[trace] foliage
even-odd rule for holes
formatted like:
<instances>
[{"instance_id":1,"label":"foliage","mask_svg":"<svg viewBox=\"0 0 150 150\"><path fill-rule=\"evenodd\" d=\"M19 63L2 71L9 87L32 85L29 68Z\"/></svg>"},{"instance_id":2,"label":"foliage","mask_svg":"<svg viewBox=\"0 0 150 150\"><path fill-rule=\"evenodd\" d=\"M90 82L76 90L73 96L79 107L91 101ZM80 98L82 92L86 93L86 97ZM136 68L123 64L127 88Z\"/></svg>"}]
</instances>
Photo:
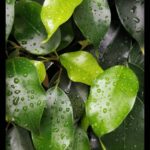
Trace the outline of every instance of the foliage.
<instances>
[{"instance_id":1,"label":"foliage","mask_svg":"<svg viewBox=\"0 0 150 150\"><path fill-rule=\"evenodd\" d=\"M6 65L6 149L11 150L33 150L96 150L127 150L131 149L144 150L143 138L144 140L144 92L143 88L144 62L144 0L112 0L67 0L6 0L6 52L7 56Z\"/></svg>"}]
</instances>

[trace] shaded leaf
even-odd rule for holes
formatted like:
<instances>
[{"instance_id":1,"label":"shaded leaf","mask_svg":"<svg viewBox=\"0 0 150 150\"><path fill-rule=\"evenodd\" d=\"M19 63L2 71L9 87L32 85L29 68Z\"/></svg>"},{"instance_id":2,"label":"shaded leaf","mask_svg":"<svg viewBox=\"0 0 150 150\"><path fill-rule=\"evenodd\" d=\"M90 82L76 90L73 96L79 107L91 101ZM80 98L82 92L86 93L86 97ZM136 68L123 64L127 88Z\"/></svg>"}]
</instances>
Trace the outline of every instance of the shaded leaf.
<instances>
[{"instance_id":1,"label":"shaded leaf","mask_svg":"<svg viewBox=\"0 0 150 150\"><path fill-rule=\"evenodd\" d=\"M79 82L84 83L88 85L91 85L93 81L97 76L103 72L102 68L100 67L95 59L90 53L83 51L77 51L75 52L71 52L60 55L60 61L63 66L64 66L67 71L68 75L71 80L75 82Z\"/></svg>"},{"instance_id":2,"label":"shaded leaf","mask_svg":"<svg viewBox=\"0 0 150 150\"><path fill-rule=\"evenodd\" d=\"M15 4L15 0L6 0L6 42L7 40L12 29L12 28L14 21L14 17L15 9L14 11Z\"/></svg>"},{"instance_id":3,"label":"shaded leaf","mask_svg":"<svg viewBox=\"0 0 150 150\"><path fill-rule=\"evenodd\" d=\"M60 50L64 49L66 47L72 42L74 38L74 34L72 26L71 21L68 21L65 23L61 26L60 25L61 35L61 41L59 47L58 46L57 51Z\"/></svg>"},{"instance_id":4,"label":"shaded leaf","mask_svg":"<svg viewBox=\"0 0 150 150\"><path fill-rule=\"evenodd\" d=\"M134 149L139 150L144 150L144 106L140 99L137 98L137 99L133 108L133 109L127 117L119 127L114 131L113 132L106 135L102 137L102 139L106 146L108 150L122 150L122 149L126 150L130 150Z\"/></svg>"},{"instance_id":5,"label":"shaded leaf","mask_svg":"<svg viewBox=\"0 0 150 150\"><path fill-rule=\"evenodd\" d=\"M97 47L99 46L100 42L106 33L110 25L111 17L111 15L110 10L108 5L107 0L83 0L83 1L79 7L75 10L74 16L74 20L76 24L79 28L83 34L86 38L87 39L93 44Z\"/></svg>"},{"instance_id":6,"label":"shaded leaf","mask_svg":"<svg viewBox=\"0 0 150 150\"><path fill-rule=\"evenodd\" d=\"M60 30L57 30L56 32L46 44L44 44L41 42L45 39L46 35L46 32L43 24L42 23L41 18L40 20L41 5L36 2L30 1L21 1L16 4L16 10L14 26L15 32L14 30L14 35L17 40L23 48L24 48L29 52L33 54L39 55L43 55L48 54L55 51L56 49L59 45L61 37L60 34Z\"/></svg>"},{"instance_id":7,"label":"shaded leaf","mask_svg":"<svg viewBox=\"0 0 150 150\"><path fill-rule=\"evenodd\" d=\"M131 35L134 39L136 39L140 46L142 51L144 50L144 1L142 0L116 0L116 6L119 17L122 23L125 28Z\"/></svg>"},{"instance_id":8,"label":"shaded leaf","mask_svg":"<svg viewBox=\"0 0 150 150\"><path fill-rule=\"evenodd\" d=\"M73 117L73 113L70 101L68 97L60 88L56 87L51 87L47 92L47 107L43 115L41 122L40 130L40 134L38 135L32 134L33 143L34 143L36 149L39 150L52 150L50 149L59 150L63 150L68 148L73 141L74 131Z\"/></svg>"},{"instance_id":9,"label":"shaded leaf","mask_svg":"<svg viewBox=\"0 0 150 150\"><path fill-rule=\"evenodd\" d=\"M20 57L16 57L18 58L8 59L6 62L6 114L8 118L8 120L13 122L24 128L34 132L38 132L39 126L43 111L45 106L46 94L43 88L40 83L37 71L34 65L26 58Z\"/></svg>"},{"instance_id":10,"label":"shaded leaf","mask_svg":"<svg viewBox=\"0 0 150 150\"><path fill-rule=\"evenodd\" d=\"M132 70L126 67L122 66L115 66L108 69L103 73L98 76L91 87L90 94L88 99L86 102L86 112L89 122L92 127L95 134L100 137L107 133L111 132L119 126L131 110L135 102L135 100L138 90L138 81L136 76Z\"/></svg>"},{"instance_id":11,"label":"shaded leaf","mask_svg":"<svg viewBox=\"0 0 150 150\"><path fill-rule=\"evenodd\" d=\"M41 18L44 25L46 29L48 36L47 34L47 39L43 42L47 42L58 28L58 27L69 19L73 13L75 8L83 1L81 0L68 0L70 1L62 0L52 0L54 1L49 0L45 0L42 9L41 14Z\"/></svg>"},{"instance_id":12,"label":"shaded leaf","mask_svg":"<svg viewBox=\"0 0 150 150\"><path fill-rule=\"evenodd\" d=\"M28 131L20 127L14 126L16 127L14 127L8 131L8 132L6 136L6 149L9 150L34 150L30 135Z\"/></svg>"}]
</instances>

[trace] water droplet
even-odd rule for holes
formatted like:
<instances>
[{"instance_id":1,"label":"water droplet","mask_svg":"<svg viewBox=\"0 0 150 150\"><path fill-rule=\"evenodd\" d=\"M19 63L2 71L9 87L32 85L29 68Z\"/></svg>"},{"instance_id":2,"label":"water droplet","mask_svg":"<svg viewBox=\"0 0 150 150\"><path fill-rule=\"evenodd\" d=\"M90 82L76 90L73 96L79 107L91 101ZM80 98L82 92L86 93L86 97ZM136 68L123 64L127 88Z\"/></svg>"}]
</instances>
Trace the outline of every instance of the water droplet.
<instances>
[{"instance_id":1,"label":"water droplet","mask_svg":"<svg viewBox=\"0 0 150 150\"><path fill-rule=\"evenodd\" d=\"M10 96L12 95L12 92L10 91L8 91L7 95Z\"/></svg>"},{"instance_id":2,"label":"water droplet","mask_svg":"<svg viewBox=\"0 0 150 150\"><path fill-rule=\"evenodd\" d=\"M69 112L70 110L70 108L66 108L66 112Z\"/></svg>"},{"instance_id":3,"label":"water droplet","mask_svg":"<svg viewBox=\"0 0 150 150\"><path fill-rule=\"evenodd\" d=\"M11 74L7 76L10 78L12 78L14 76Z\"/></svg>"},{"instance_id":4,"label":"water droplet","mask_svg":"<svg viewBox=\"0 0 150 150\"><path fill-rule=\"evenodd\" d=\"M16 107L15 112L19 112L19 108L18 110Z\"/></svg>"},{"instance_id":5,"label":"water droplet","mask_svg":"<svg viewBox=\"0 0 150 150\"><path fill-rule=\"evenodd\" d=\"M59 111L62 111L62 109L63 108L59 107Z\"/></svg>"},{"instance_id":6,"label":"water droplet","mask_svg":"<svg viewBox=\"0 0 150 150\"><path fill-rule=\"evenodd\" d=\"M41 103L40 99L37 103L37 105L40 105Z\"/></svg>"},{"instance_id":7,"label":"water droplet","mask_svg":"<svg viewBox=\"0 0 150 150\"><path fill-rule=\"evenodd\" d=\"M64 119L64 117L65 116L61 115L61 118Z\"/></svg>"},{"instance_id":8,"label":"water droplet","mask_svg":"<svg viewBox=\"0 0 150 150\"><path fill-rule=\"evenodd\" d=\"M63 104L64 104L64 101L60 102Z\"/></svg>"},{"instance_id":9,"label":"water droplet","mask_svg":"<svg viewBox=\"0 0 150 150\"><path fill-rule=\"evenodd\" d=\"M137 6L133 6L130 11L131 13L135 13L136 7Z\"/></svg>"},{"instance_id":10,"label":"water droplet","mask_svg":"<svg viewBox=\"0 0 150 150\"><path fill-rule=\"evenodd\" d=\"M20 97L15 97L13 100L13 104L16 105L18 104L19 98Z\"/></svg>"},{"instance_id":11,"label":"water droplet","mask_svg":"<svg viewBox=\"0 0 150 150\"><path fill-rule=\"evenodd\" d=\"M32 90L31 93L34 94L34 90Z\"/></svg>"},{"instance_id":12,"label":"water droplet","mask_svg":"<svg viewBox=\"0 0 150 150\"><path fill-rule=\"evenodd\" d=\"M14 89L16 87L13 85L10 86Z\"/></svg>"},{"instance_id":13,"label":"water droplet","mask_svg":"<svg viewBox=\"0 0 150 150\"><path fill-rule=\"evenodd\" d=\"M22 76L27 77L29 75L26 73Z\"/></svg>"},{"instance_id":14,"label":"water droplet","mask_svg":"<svg viewBox=\"0 0 150 150\"><path fill-rule=\"evenodd\" d=\"M24 45L27 44L27 41L22 41L20 42Z\"/></svg>"},{"instance_id":15,"label":"water droplet","mask_svg":"<svg viewBox=\"0 0 150 150\"><path fill-rule=\"evenodd\" d=\"M140 19L136 17L134 17L133 20L135 23L139 23L140 21Z\"/></svg>"},{"instance_id":16,"label":"water droplet","mask_svg":"<svg viewBox=\"0 0 150 150\"><path fill-rule=\"evenodd\" d=\"M18 78L14 78L14 83L17 83L15 84L19 83L19 79Z\"/></svg>"},{"instance_id":17,"label":"water droplet","mask_svg":"<svg viewBox=\"0 0 150 150\"><path fill-rule=\"evenodd\" d=\"M31 102L30 105L33 109L34 105L33 102L32 104Z\"/></svg>"},{"instance_id":18,"label":"water droplet","mask_svg":"<svg viewBox=\"0 0 150 150\"><path fill-rule=\"evenodd\" d=\"M18 94L20 93L20 90L15 90L15 93Z\"/></svg>"},{"instance_id":19,"label":"water droplet","mask_svg":"<svg viewBox=\"0 0 150 150\"><path fill-rule=\"evenodd\" d=\"M33 46L37 45L35 44L37 43L33 43Z\"/></svg>"},{"instance_id":20,"label":"water droplet","mask_svg":"<svg viewBox=\"0 0 150 150\"><path fill-rule=\"evenodd\" d=\"M97 89L97 92L100 93L101 91L101 89Z\"/></svg>"},{"instance_id":21,"label":"water droplet","mask_svg":"<svg viewBox=\"0 0 150 150\"><path fill-rule=\"evenodd\" d=\"M34 95L31 95L30 98L33 99L34 99Z\"/></svg>"},{"instance_id":22,"label":"water droplet","mask_svg":"<svg viewBox=\"0 0 150 150\"><path fill-rule=\"evenodd\" d=\"M24 101L24 97L23 98L22 96L21 101Z\"/></svg>"},{"instance_id":23,"label":"water droplet","mask_svg":"<svg viewBox=\"0 0 150 150\"><path fill-rule=\"evenodd\" d=\"M104 107L103 112L106 113L107 111L106 107L105 109Z\"/></svg>"},{"instance_id":24,"label":"water droplet","mask_svg":"<svg viewBox=\"0 0 150 150\"><path fill-rule=\"evenodd\" d=\"M138 145L134 145L134 148L138 147L136 146Z\"/></svg>"},{"instance_id":25,"label":"water droplet","mask_svg":"<svg viewBox=\"0 0 150 150\"><path fill-rule=\"evenodd\" d=\"M24 106L23 109L25 112L27 110L27 106Z\"/></svg>"}]
</instances>

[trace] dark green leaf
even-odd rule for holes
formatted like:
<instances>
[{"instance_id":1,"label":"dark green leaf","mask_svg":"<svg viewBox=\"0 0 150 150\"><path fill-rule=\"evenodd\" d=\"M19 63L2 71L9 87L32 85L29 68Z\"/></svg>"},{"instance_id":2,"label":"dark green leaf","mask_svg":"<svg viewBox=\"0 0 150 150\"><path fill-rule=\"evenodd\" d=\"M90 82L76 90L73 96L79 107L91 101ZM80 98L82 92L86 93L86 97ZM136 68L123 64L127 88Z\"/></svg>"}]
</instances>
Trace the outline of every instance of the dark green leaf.
<instances>
[{"instance_id":1,"label":"dark green leaf","mask_svg":"<svg viewBox=\"0 0 150 150\"><path fill-rule=\"evenodd\" d=\"M123 25L126 29L131 35L132 37L136 39L140 46L142 51L144 51L144 0L116 0L116 5L117 11L119 15L119 17Z\"/></svg>"},{"instance_id":2,"label":"dark green leaf","mask_svg":"<svg viewBox=\"0 0 150 150\"><path fill-rule=\"evenodd\" d=\"M41 18L40 20L41 5L35 2L31 1L21 1L16 4L16 12L15 17L14 28L15 30L14 35L17 40L21 45L24 48L29 52L33 54L39 55L43 55L48 54L55 51L56 49L59 45L61 37L60 36L60 30L57 30L56 32L46 44L44 44L41 42L45 39L46 35L46 32L43 24L42 23Z\"/></svg>"},{"instance_id":3,"label":"dark green leaf","mask_svg":"<svg viewBox=\"0 0 150 150\"><path fill-rule=\"evenodd\" d=\"M94 132L97 136L101 136L114 130L119 126L131 110L135 102L136 97L138 90L138 81L136 76L132 70L126 67L122 66L115 66L106 70L96 78L91 87L90 94L88 99L86 102L86 114L88 118L89 122L89 123L92 127Z\"/></svg>"},{"instance_id":4,"label":"dark green leaf","mask_svg":"<svg viewBox=\"0 0 150 150\"><path fill-rule=\"evenodd\" d=\"M107 146L107 150L134 150L132 149L139 150L144 150L144 106L142 102L137 98L135 105L134 105L133 109L124 121L119 127L119 128L112 132L113 133L108 134L103 137L102 136L103 143L104 141L106 148Z\"/></svg>"},{"instance_id":5,"label":"dark green leaf","mask_svg":"<svg viewBox=\"0 0 150 150\"><path fill-rule=\"evenodd\" d=\"M15 4L15 0L6 0L6 40L7 40L12 29L12 28L14 21L14 17L15 9L14 11Z\"/></svg>"},{"instance_id":6,"label":"dark green leaf","mask_svg":"<svg viewBox=\"0 0 150 150\"><path fill-rule=\"evenodd\" d=\"M73 112L70 101L68 97L60 88L56 87L51 87L47 92L47 107L45 111L41 121L40 134L38 135L32 134L33 142L36 148L36 150L62 150L66 149L71 145L72 145L74 133L74 132Z\"/></svg>"},{"instance_id":7,"label":"dark green leaf","mask_svg":"<svg viewBox=\"0 0 150 150\"><path fill-rule=\"evenodd\" d=\"M40 122L45 105L46 98L46 94L43 88L40 83L39 77L36 69L34 65L27 58L19 57L18 58L8 59L6 62L6 114L8 118L8 121L10 121L14 122L22 127L34 132L38 132L39 126L40 126Z\"/></svg>"},{"instance_id":8,"label":"dark green leaf","mask_svg":"<svg viewBox=\"0 0 150 150\"><path fill-rule=\"evenodd\" d=\"M107 0L83 0L83 1L79 7L75 10L74 16L74 20L77 25L83 34L86 38L87 39L93 44L97 47L99 46L100 42L106 33L110 25L111 17L111 15L110 10L108 5Z\"/></svg>"},{"instance_id":9,"label":"dark green leaf","mask_svg":"<svg viewBox=\"0 0 150 150\"><path fill-rule=\"evenodd\" d=\"M41 18L44 25L46 29L48 35L46 40L43 42L47 42L58 28L58 27L69 19L73 13L75 8L83 1L81 0L68 0L70 1L62 0L45 0L42 9L41 14Z\"/></svg>"},{"instance_id":10,"label":"dark green leaf","mask_svg":"<svg viewBox=\"0 0 150 150\"><path fill-rule=\"evenodd\" d=\"M90 53L83 51L77 51L75 52L71 52L60 55L60 61L63 66L64 66L68 73L69 78L73 81L75 82L79 82L84 83L88 85L91 85L96 77L103 72L102 68L99 65L95 59Z\"/></svg>"},{"instance_id":11,"label":"dark green leaf","mask_svg":"<svg viewBox=\"0 0 150 150\"><path fill-rule=\"evenodd\" d=\"M7 143L6 148L8 150L34 150L30 135L28 131L22 128L16 126L14 127L8 131L8 132L6 136L6 145Z\"/></svg>"}]
</instances>

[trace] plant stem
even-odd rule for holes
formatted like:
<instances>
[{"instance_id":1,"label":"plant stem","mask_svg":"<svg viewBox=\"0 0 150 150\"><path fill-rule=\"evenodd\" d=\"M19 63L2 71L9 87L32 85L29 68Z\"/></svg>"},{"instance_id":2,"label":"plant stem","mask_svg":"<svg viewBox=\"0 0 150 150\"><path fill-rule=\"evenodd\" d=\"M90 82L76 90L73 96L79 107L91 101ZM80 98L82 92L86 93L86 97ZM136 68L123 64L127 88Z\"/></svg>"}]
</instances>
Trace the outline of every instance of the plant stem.
<instances>
[{"instance_id":1,"label":"plant stem","mask_svg":"<svg viewBox=\"0 0 150 150\"><path fill-rule=\"evenodd\" d=\"M99 141L101 145L102 149L103 150L107 150L104 144L100 138L99 137Z\"/></svg>"},{"instance_id":2,"label":"plant stem","mask_svg":"<svg viewBox=\"0 0 150 150\"><path fill-rule=\"evenodd\" d=\"M80 125L82 129L86 132L89 126L89 122L87 118L85 112L84 115L81 121L81 124Z\"/></svg>"},{"instance_id":3,"label":"plant stem","mask_svg":"<svg viewBox=\"0 0 150 150\"><path fill-rule=\"evenodd\" d=\"M62 71L62 69L61 67L58 75L58 79L56 81L56 86L57 88L59 84Z\"/></svg>"}]
</instances>

